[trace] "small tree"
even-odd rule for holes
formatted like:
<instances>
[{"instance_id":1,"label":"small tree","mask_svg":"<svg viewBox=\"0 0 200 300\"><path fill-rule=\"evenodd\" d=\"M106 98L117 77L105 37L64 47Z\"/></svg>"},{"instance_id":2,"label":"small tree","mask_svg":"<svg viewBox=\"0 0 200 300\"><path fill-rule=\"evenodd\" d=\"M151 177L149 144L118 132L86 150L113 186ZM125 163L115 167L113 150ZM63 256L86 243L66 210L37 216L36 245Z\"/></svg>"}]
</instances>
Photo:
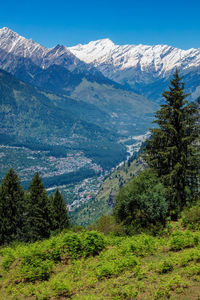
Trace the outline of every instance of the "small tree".
<instances>
[{"instance_id":1,"label":"small tree","mask_svg":"<svg viewBox=\"0 0 200 300\"><path fill-rule=\"evenodd\" d=\"M51 205L51 219L52 224L51 226L51 230L56 231L60 231L64 229L69 227L69 219L66 204L63 197L57 188L56 191L54 195L49 197Z\"/></svg>"},{"instance_id":2,"label":"small tree","mask_svg":"<svg viewBox=\"0 0 200 300\"><path fill-rule=\"evenodd\" d=\"M0 188L0 244L12 242L12 241L21 239L21 232L23 227L24 215L23 206L24 208L24 193L17 175L12 168L10 169L2 181L2 184Z\"/></svg>"},{"instance_id":3,"label":"small tree","mask_svg":"<svg viewBox=\"0 0 200 300\"><path fill-rule=\"evenodd\" d=\"M46 192L43 185L40 177L38 173L36 173L33 179L30 184L28 196L27 194L27 212L26 219L27 217L26 228L26 237L27 241L35 241L39 239L46 238L50 237L51 218L50 203Z\"/></svg>"},{"instance_id":4,"label":"small tree","mask_svg":"<svg viewBox=\"0 0 200 300\"><path fill-rule=\"evenodd\" d=\"M162 223L160 224L165 224L165 221L168 209L168 205L166 199L166 191L162 184L159 181L155 174L152 170L148 169L139 174L138 176L133 178L128 185L121 188L116 198L116 205L114 210L114 214L117 221L122 222L128 225L132 224L136 224L142 227L147 227L151 224Z\"/></svg>"},{"instance_id":5,"label":"small tree","mask_svg":"<svg viewBox=\"0 0 200 300\"><path fill-rule=\"evenodd\" d=\"M158 124L158 128L151 129L151 136L146 145L144 158L150 167L154 169L161 181L168 190L169 208L176 218L178 214L181 211L188 201L192 201L196 196L198 192L199 157L196 141L199 134L199 127L197 123L198 111L195 105L189 104L186 99L188 95L184 93L184 84L179 76L177 69L170 83L169 91L163 93L166 103L167 104L162 105L160 110L156 112L154 123Z\"/></svg>"}]
</instances>

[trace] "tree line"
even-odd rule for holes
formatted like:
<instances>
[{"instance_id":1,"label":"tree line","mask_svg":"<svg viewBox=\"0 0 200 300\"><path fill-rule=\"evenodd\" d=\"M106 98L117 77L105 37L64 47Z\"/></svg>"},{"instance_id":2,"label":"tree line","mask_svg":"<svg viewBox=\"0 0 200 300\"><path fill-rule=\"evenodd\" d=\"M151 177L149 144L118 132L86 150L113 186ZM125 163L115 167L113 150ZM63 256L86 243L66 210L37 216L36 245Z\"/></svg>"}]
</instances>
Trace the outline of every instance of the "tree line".
<instances>
[{"instance_id":1,"label":"tree line","mask_svg":"<svg viewBox=\"0 0 200 300\"><path fill-rule=\"evenodd\" d=\"M35 241L44 238L48 238L53 233L55 233L69 227L69 219L65 201L57 188L56 193L53 195L48 196L41 179L38 173L36 173L31 182L27 192L24 191L21 185L18 177L14 170L10 169L4 177L0 186L0 245L4 244L8 244L14 241L34 242Z\"/></svg>"},{"instance_id":2,"label":"tree line","mask_svg":"<svg viewBox=\"0 0 200 300\"><path fill-rule=\"evenodd\" d=\"M151 137L147 140L143 150L143 158L146 163L147 168L127 185L121 188L116 198L116 204L114 213L117 220L134 228L149 227L153 225L160 224L165 225L167 217L175 220L179 217L181 212L187 207L192 206L199 198L200 153L199 148L200 143L199 138L199 113L198 106L193 103L189 103L186 99L188 95L184 91L184 84L177 69L170 82L169 90L162 94L165 100L165 102L155 114L155 121L156 127L151 130Z\"/></svg>"}]
</instances>

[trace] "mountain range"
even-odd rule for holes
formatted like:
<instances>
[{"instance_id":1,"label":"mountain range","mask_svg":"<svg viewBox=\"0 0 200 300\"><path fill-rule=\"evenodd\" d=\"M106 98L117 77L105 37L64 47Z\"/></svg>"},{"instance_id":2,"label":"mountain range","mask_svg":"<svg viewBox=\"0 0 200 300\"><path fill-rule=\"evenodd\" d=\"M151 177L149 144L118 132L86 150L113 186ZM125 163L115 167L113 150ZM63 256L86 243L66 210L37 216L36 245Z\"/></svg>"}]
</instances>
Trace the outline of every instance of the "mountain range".
<instances>
[{"instance_id":1,"label":"mountain range","mask_svg":"<svg viewBox=\"0 0 200 300\"><path fill-rule=\"evenodd\" d=\"M66 95L76 100L84 102L93 105L100 110L110 118L109 124L105 124L109 129L112 128L119 134L130 135L131 132L137 133L141 133L148 129L155 107L154 103L148 100L143 96L138 94L118 83L106 77L96 68L91 64L85 63L74 55L69 49L62 45L58 45L50 49L44 47L36 43L32 40L28 40L7 28L2 28L0 31L0 67L13 75L19 79L45 90L58 95ZM104 126L104 121L100 124Z\"/></svg>"},{"instance_id":2,"label":"mountain range","mask_svg":"<svg viewBox=\"0 0 200 300\"><path fill-rule=\"evenodd\" d=\"M138 93L146 96L151 99L157 100L161 98L161 93L163 88L166 88L169 83L169 78L177 67L182 75L184 75L187 91L193 94L190 96L194 99L200 95L200 49L196 49L192 48L187 50L180 49L166 45L157 45L153 46L145 45L115 45L110 39L103 39L101 40L93 41L87 44L70 47L69 50L80 59L87 63L92 64L107 77L121 84L128 86Z\"/></svg>"},{"instance_id":3,"label":"mountain range","mask_svg":"<svg viewBox=\"0 0 200 300\"><path fill-rule=\"evenodd\" d=\"M161 92L168 87L170 75L172 74L177 66L184 76L187 92L191 93L190 99L196 99L200 94L200 49L183 50L164 45L149 46L141 45L116 45L109 39L93 41L85 45L79 45L72 47L67 47L63 45L57 45L52 48L47 48L35 42L31 39L27 39L8 28L4 27L0 31L0 83L0 116L3 121L1 125L1 142L10 141L20 144L29 144L33 143L51 146L56 145L65 150L69 148L84 150L85 154L92 157L101 164L112 166L122 159L126 152L125 147L118 142L123 137L146 133L151 123L155 110L162 101ZM106 154L108 158L104 164ZM109 164L109 159L113 162Z\"/></svg>"}]
</instances>

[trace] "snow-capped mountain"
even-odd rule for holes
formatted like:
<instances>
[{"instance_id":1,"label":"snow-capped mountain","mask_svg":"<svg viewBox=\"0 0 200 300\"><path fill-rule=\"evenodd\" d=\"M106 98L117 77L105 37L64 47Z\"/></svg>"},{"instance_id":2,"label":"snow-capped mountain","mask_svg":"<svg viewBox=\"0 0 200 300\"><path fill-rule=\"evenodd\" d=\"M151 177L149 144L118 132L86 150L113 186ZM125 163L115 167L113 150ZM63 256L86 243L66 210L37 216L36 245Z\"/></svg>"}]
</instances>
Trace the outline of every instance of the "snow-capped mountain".
<instances>
[{"instance_id":1,"label":"snow-capped mountain","mask_svg":"<svg viewBox=\"0 0 200 300\"><path fill-rule=\"evenodd\" d=\"M139 95L104 76L99 70L95 68L93 63L87 63L81 60L76 56L66 47L62 45L58 45L50 49L46 48L35 42L32 39L28 40L7 28L2 28L0 31L0 67L13 75L19 79L46 91L59 95L66 95L75 100L81 101L99 111L103 114L108 116L109 120L108 128L115 128L119 134L128 135L130 131L143 132L149 125L152 119L153 113L155 109L155 105L143 96ZM61 107L65 104L60 103Z\"/></svg>"},{"instance_id":2,"label":"snow-capped mountain","mask_svg":"<svg viewBox=\"0 0 200 300\"><path fill-rule=\"evenodd\" d=\"M54 47L49 49L35 42L31 39L27 39L21 36L15 32L6 27L0 29L0 67L10 72L15 73L15 69L16 62L23 60L23 63L30 64L30 59L33 64L39 67L45 69L54 64L61 65L71 71L75 71L79 73L83 71L89 71L94 69L93 65L89 65L82 61L73 54L67 47L60 45Z\"/></svg>"},{"instance_id":3,"label":"snow-capped mountain","mask_svg":"<svg viewBox=\"0 0 200 300\"><path fill-rule=\"evenodd\" d=\"M200 75L200 49L194 49L184 50L165 45L157 45L153 46L141 45L115 45L110 39L103 39L101 40L93 41L84 45L79 44L79 45L69 48L70 51L80 59L88 63L93 63L95 67L103 73L107 77L122 84L127 84L136 90L145 89L147 84L151 90L151 85L157 82L161 84L173 73L176 67L178 67L181 73L185 75L194 72ZM197 86L191 88L192 93L196 90Z\"/></svg>"},{"instance_id":4,"label":"snow-capped mountain","mask_svg":"<svg viewBox=\"0 0 200 300\"><path fill-rule=\"evenodd\" d=\"M78 74L83 74L90 76L92 81L100 80L103 83L109 84L109 79L130 88L135 92L149 98L150 99L160 101L162 91L166 89L169 83L169 78L177 66L184 77L186 85L187 92L191 93L191 98L196 99L200 94L200 49L194 49L184 50L165 45L157 45L153 46L141 45L115 45L110 39L105 39L94 41L84 45L79 45L72 47L67 47L62 45L58 45L49 49L35 42L31 39L27 39L5 27L0 30L0 67L21 79L36 85L35 80L39 72L41 76L41 70L48 70L49 67L56 65L66 69L71 72Z\"/></svg>"},{"instance_id":5,"label":"snow-capped mountain","mask_svg":"<svg viewBox=\"0 0 200 300\"><path fill-rule=\"evenodd\" d=\"M200 49L195 49L183 50L165 45L145 46L147 45L115 45L110 39L103 39L101 40L93 41L88 44L84 45L79 44L79 45L69 48L72 53L82 60L88 63L92 63L102 71L107 77L111 72L115 78L116 72L126 70L131 68L138 69L144 72L152 73L153 76L158 77L164 77L168 76L174 68L178 67L183 70L199 66L200 62Z\"/></svg>"}]
</instances>

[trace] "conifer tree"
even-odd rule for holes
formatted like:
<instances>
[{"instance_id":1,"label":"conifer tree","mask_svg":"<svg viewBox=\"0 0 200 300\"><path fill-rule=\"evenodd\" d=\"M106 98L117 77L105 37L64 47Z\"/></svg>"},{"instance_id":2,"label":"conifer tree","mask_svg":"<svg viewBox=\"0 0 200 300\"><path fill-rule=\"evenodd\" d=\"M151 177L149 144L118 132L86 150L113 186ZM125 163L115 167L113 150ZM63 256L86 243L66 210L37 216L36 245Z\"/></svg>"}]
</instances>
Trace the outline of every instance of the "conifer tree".
<instances>
[{"instance_id":1,"label":"conifer tree","mask_svg":"<svg viewBox=\"0 0 200 300\"><path fill-rule=\"evenodd\" d=\"M27 210L27 214L26 231L27 235L26 237L27 241L35 241L39 239L46 238L48 238L50 234L51 219L50 210L50 205L48 197L43 185L40 177L38 173L36 173L30 184L28 196Z\"/></svg>"},{"instance_id":2,"label":"conifer tree","mask_svg":"<svg viewBox=\"0 0 200 300\"><path fill-rule=\"evenodd\" d=\"M21 234L23 226L23 218L24 214L23 210L24 204L24 192L20 184L19 178L12 168L10 169L2 181L2 184L0 188L0 244L8 243L17 240L21 240Z\"/></svg>"},{"instance_id":3,"label":"conifer tree","mask_svg":"<svg viewBox=\"0 0 200 300\"><path fill-rule=\"evenodd\" d=\"M158 124L157 128L151 129L151 137L147 142L144 157L149 166L155 170L161 181L168 190L168 198L170 211L176 216L183 208L187 203L187 201L192 201L198 193L199 156L196 140L197 140L199 133L199 127L197 123L198 111L194 105L188 103L186 99L188 95L184 93L184 84L179 76L178 70L177 69L170 82L169 91L165 91L163 95L165 99L165 104L161 105L161 109L155 114L156 120L153 122Z\"/></svg>"},{"instance_id":4,"label":"conifer tree","mask_svg":"<svg viewBox=\"0 0 200 300\"><path fill-rule=\"evenodd\" d=\"M50 196L51 207L52 213L51 212L52 218L52 222L51 229L54 231L58 230L59 231L69 227L69 219L65 201L63 197L57 188L55 194Z\"/></svg>"}]
</instances>

